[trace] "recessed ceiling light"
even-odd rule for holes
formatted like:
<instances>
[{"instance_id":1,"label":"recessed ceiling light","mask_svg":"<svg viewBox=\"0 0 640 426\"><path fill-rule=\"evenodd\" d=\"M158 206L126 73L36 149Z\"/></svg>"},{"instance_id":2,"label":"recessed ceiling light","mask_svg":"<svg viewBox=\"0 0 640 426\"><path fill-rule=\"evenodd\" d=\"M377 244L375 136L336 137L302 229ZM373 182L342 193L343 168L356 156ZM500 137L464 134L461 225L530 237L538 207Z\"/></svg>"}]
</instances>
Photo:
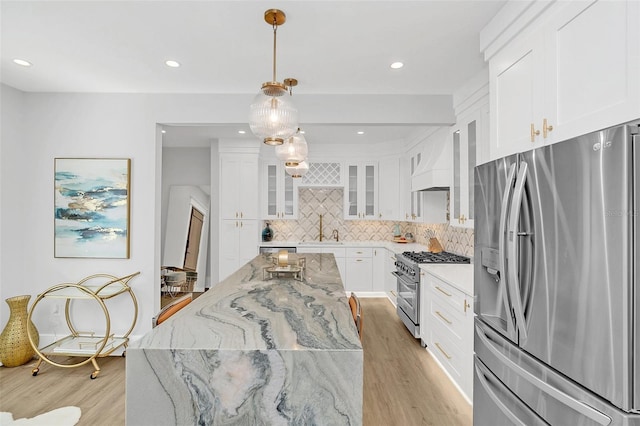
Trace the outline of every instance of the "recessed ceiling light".
<instances>
[{"instance_id":1,"label":"recessed ceiling light","mask_svg":"<svg viewBox=\"0 0 640 426\"><path fill-rule=\"evenodd\" d=\"M169 67L175 68L180 67L181 64L178 62L174 60L168 60L164 63Z\"/></svg>"},{"instance_id":2,"label":"recessed ceiling light","mask_svg":"<svg viewBox=\"0 0 640 426\"><path fill-rule=\"evenodd\" d=\"M166 133L166 130L162 129L164 130L161 130L161 133L164 134Z\"/></svg>"},{"instance_id":3,"label":"recessed ceiling light","mask_svg":"<svg viewBox=\"0 0 640 426\"><path fill-rule=\"evenodd\" d=\"M17 59L13 59L13 62L18 65L24 66L25 67L29 67L33 65L28 61L22 59L16 58Z\"/></svg>"},{"instance_id":4,"label":"recessed ceiling light","mask_svg":"<svg viewBox=\"0 0 640 426\"><path fill-rule=\"evenodd\" d=\"M358 136L359 135L362 135L366 132L362 131L357 131Z\"/></svg>"},{"instance_id":5,"label":"recessed ceiling light","mask_svg":"<svg viewBox=\"0 0 640 426\"><path fill-rule=\"evenodd\" d=\"M403 67L405 65L401 62L394 62L389 66L393 69L399 69Z\"/></svg>"},{"instance_id":6,"label":"recessed ceiling light","mask_svg":"<svg viewBox=\"0 0 640 426\"><path fill-rule=\"evenodd\" d=\"M247 132L244 130L238 130L238 133L240 134L244 134Z\"/></svg>"}]
</instances>

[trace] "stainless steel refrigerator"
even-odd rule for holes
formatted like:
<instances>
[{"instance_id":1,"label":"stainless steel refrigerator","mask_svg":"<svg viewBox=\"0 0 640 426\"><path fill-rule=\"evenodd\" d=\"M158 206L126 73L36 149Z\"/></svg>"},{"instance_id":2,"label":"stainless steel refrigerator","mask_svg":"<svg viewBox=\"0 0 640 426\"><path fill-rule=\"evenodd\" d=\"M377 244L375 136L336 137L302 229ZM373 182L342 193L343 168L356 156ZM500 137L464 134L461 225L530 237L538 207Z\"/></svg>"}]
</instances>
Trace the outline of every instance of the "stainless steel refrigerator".
<instances>
[{"instance_id":1,"label":"stainless steel refrigerator","mask_svg":"<svg viewBox=\"0 0 640 426\"><path fill-rule=\"evenodd\" d=\"M481 165L475 168L475 253L474 282L475 288L474 425L640 425L640 329L639 325L640 289L638 285L638 209L640 182L640 152L639 121L614 127Z\"/></svg>"}]
</instances>

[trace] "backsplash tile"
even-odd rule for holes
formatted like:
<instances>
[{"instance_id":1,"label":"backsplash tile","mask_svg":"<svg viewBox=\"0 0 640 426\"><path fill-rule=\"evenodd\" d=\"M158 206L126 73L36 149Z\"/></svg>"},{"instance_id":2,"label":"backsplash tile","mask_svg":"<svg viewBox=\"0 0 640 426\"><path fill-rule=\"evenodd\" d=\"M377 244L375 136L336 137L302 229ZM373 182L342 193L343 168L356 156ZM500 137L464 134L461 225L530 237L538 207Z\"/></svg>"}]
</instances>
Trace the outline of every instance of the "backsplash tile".
<instances>
[{"instance_id":1,"label":"backsplash tile","mask_svg":"<svg viewBox=\"0 0 640 426\"><path fill-rule=\"evenodd\" d=\"M393 228L395 223L399 223L402 234L411 232L418 243L428 245L429 237L436 237L446 251L473 257L474 239L473 229L451 227L448 223L442 224L429 224L375 220L344 220L343 211L343 188L299 188L298 220L277 220L269 221L274 232L273 241L319 241L319 215L323 214L323 233L325 239L330 239L333 230L337 230L341 241L391 241L393 237Z\"/></svg>"}]
</instances>

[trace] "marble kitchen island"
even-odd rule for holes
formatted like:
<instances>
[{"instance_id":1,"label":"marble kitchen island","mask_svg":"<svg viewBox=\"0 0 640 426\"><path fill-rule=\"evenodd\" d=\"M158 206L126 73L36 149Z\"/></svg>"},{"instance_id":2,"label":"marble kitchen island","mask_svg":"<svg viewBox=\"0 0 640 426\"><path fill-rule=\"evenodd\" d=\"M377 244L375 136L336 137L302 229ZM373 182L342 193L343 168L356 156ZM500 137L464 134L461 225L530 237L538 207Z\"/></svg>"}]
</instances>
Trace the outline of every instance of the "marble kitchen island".
<instances>
[{"instance_id":1,"label":"marble kitchen island","mask_svg":"<svg viewBox=\"0 0 640 426\"><path fill-rule=\"evenodd\" d=\"M362 425L363 352L333 254L306 254L306 277L301 281L290 278L263 279L263 268L272 264L267 255L260 255L195 300L186 307L128 347L126 361L126 422L128 426L147 425L313 425Z\"/></svg>"}]
</instances>

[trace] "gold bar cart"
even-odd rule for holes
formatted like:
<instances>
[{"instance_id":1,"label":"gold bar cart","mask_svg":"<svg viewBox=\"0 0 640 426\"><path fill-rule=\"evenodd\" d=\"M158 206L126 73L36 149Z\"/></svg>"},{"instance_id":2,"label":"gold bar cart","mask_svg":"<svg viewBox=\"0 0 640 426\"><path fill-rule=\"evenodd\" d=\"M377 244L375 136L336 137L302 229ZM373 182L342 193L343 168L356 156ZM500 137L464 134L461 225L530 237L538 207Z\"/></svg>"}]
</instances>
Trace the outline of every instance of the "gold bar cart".
<instances>
[{"instance_id":1,"label":"gold bar cart","mask_svg":"<svg viewBox=\"0 0 640 426\"><path fill-rule=\"evenodd\" d=\"M29 310L27 321L31 321L33 313L40 301L45 298L66 299L65 306L65 319L71 334L43 348L38 348L34 341L34 336L28 333L29 340L39 359L32 372L33 377L37 375L43 361L55 366L66 368L72 368L81 366L91 362L95 370L89 377L95 379L100 371L96 358L108 356L114 351L122 346L126 349L129 335L135 326L138 314L138 307L137 300L128 282L141 272L137 272L123 277L118 277L106 274L97 274L89 276L76 283L66 283L53 286L38 296ZM90 332L79 332L73 324L70 315L70 310L73 300L96 300L101 308L106 320L106 328L103 336ZM125 293L128 293L133 303L134 313L131 325L127 332L120 336L114 336L111 332L111 324L110 315L104 301ZM85 360L71 364L64 364L51 360L57 356L88 357Z\"/></svg>"}]
</instances>

